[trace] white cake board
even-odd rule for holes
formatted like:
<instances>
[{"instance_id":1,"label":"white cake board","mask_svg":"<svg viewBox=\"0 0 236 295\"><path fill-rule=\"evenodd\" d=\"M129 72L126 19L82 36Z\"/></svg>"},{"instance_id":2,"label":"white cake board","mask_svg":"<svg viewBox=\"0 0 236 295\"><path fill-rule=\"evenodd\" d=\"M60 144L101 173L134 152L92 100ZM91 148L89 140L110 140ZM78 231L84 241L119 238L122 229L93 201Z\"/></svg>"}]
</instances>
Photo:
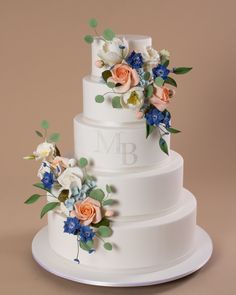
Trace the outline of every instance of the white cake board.
<instances>
[{"instance_id":1,"label":"white cake board","mask_svg":"<svg viewBox=\"0 0 236 295\"><path fill-rule=\"evenodd\" d=\"M184 261L174 266L165 269L149 272L151 273L143 273L107 272L97 271L64 258L56 254L51 248L48 241L48 233L47 226L44 226L35 236L32 243L32 253L34 258L39 265L48 271L63 278L81 283L92 285L115 287L129 287L144 286L164 283L170 281L178 279L188 275L198 270L205 265L210 258L213 250L212 240L209 236L201 227L197 226L195 252Z\"/></svg>"}]
</instances>

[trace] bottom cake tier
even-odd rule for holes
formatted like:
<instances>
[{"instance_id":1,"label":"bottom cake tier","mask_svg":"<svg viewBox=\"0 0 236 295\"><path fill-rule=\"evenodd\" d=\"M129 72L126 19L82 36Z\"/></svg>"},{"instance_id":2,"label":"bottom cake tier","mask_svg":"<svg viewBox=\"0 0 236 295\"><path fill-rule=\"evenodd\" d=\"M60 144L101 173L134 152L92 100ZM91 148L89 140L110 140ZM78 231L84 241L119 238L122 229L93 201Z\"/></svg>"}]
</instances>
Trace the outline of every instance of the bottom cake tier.
<instances>
[{"instance_id":1,"label":"bottom cake tier","mask_svg":"<svg viewBox=\"0 0 236 295\"><path fill-rule=\"evenodd\" d=\"M196 201L194 196L188 191L184 189L177 207L167 214L156 218L142 219L120 221L113 220L112 225L113 233L111 237L106 240L113 244L113 251L106 251L99 242L96 246L96 251L91 254L81 249L79 255L81 264L96 269L100 269L112 271L132 270L160 269L165 268L178 263L187 258L194 251L196 227ZM77 241L75 236L66 234L63 231L65 217L55 212L49 212L48 217L48 226L49 242L52 249L59 255L70 260L75 259L77 252Z\"/></svg>"}]
</instances>

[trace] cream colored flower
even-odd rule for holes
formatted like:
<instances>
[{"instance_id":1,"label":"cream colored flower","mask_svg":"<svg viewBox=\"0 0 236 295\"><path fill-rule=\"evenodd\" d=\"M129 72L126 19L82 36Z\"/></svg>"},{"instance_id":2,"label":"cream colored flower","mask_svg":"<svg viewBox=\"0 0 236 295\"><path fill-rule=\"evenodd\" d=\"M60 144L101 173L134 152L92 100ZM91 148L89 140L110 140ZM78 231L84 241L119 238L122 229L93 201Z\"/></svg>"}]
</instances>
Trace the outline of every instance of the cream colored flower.
<instances>
[{"instance_id":1,"label":"cream colored flower","mask_svg":"<svg viewBox=\"0 0 236 295\"><path fill-rule=\"evenodd\" d=\"M160 52L160 56L167 60L171 59L170 58L170 52L168 50L164 49L163 48Z\"/></svg>"},{"instance_id":2,"label":"cream colored flower","mask_svg":"<svg viewBox=\"0 0 236 295\"><path fill-rule=\"evenodd\" d=\"M43 179L43 177L46 172L49 173L51 172L50 165L50 163L46 161L43 161L38 171L37 176L41 179Z\"/></svg>"},{"instance_id":3,"label":"cream colored flower","mask_svg":"<svg viewBox=\"0 0 236 295\"><path fill-rule=\"evenodd\" d=\"M143 61L146 63L148 63L154 66L155 65L159 62L160 58L159 53L154 49L150 46L148 46L144 52L142 52Z\"/></svg>"},{"instance_id":4,"label":"cream colored flower","mask_svg":"<svg viewBox=\"0 0 236 295\"><path fill-rule=\"evenodd\" d=\"M122 99L122 103L123 107L136 109L141 107L144 101L144 97L143 88L139 87L133 87L123 95Z\"/></svg>"},{"instance_id":5,"label":"cream colored flower","mask_svg":"<svg viewBox=\"0 0 236 295\"><path fill-rule=\"evenodd\" d=\"M113 66L114 64L121 63L124 58L128 55L129 51L129 46L127 40L124 38L119 38L115 37L112 41L105 41L102 47L98 52L98 57L106 64L104 65Z\"/></svg>"},{"instance_id":6,"label":"cream colored flower","mask_svg":"<svg viewBox=\"0 0 236 295\"><path fill-rule=\"evenodd\" d=\"M65 169L57 179L59 183L63 188L63 189L67 189L69 190L74 186L78 187L80 189L82 185L83 176L83 172L82 171L79 167L69 167Z\"/></svg>"},{"instance_id":7,"label":"cream colored flower","mask_svg":"<svg viewBox=\"0 0 236 295\"><path fill-rule=\"evenodd\" d=\"M33 153L36 159L37 160L42 159L40 160L45 160L49 161L49 162L53 160L55 151L55 147L53 143L44 142L40 144L39 144L35 152Z\"/></svg>"}]
</instances>

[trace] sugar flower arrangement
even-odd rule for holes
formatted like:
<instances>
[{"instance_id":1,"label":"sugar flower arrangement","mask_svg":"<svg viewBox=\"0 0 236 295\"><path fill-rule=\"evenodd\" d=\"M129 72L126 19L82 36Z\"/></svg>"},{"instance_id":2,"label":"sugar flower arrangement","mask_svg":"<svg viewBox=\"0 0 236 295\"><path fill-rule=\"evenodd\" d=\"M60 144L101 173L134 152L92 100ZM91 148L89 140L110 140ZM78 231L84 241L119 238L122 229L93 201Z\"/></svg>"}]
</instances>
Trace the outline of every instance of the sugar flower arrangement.
<instances>
[{"instance_id":1,"label":"sugar flower arrangement","mask_svg":"<svg viewBox=\"0 0 236 295\"><path fill-rule=\"evenodd\" d=\"M105 191L97 187L96 183L96 179L87 173L88 161L86 158L80 158L79 160L62 157L56 144L61 136L57 132L48 136L49 123L45 120L41 122L41 126L44 131L43 133L37 130L34 132L44 141L38 145L35 152L31 155L23 158L30 160L37 160L41 162L37 175L41 181L32 186L42 190L43 194L34 194L25 201L25 204L32 204L43 197L47 197L48 202L42 209L41 214L41 218L47 213L52 210L63 215L66 219L64 223L64 232L77 236L77 243L78 251L75 261L79 263L79 252L80 248L90 253L95 252L94 239L97 238L102 241L103 245L106 250L112 250L112 244L102 239L112 235L112 231L109 218L113 216L114 212L106 208L114 203L111 197L112 189L111 185L106 185Z\"/></svg>"},{"instance_id":2,"label":"sugar flower arrangement","mask_svg":"<svg viewBox=\"0 0 236 295\"><path fill-rule=\"evenodd\" d=\"M137 119L146 119L146 138L158 127L160 134L159 145L162 151L168 154L168 147L166 142L164 136L170 133L179 133L180 131L172 127L170 122L171 115L167 108L169 104L175 95L175 90L166 86L169 85L176 88L178 84L170 75L178 75L187 73L193 68L189 67L169 67L170 59L170 53L165 49L158 51L151 47L147 47L143 52L130 52L128 41L124 38L117 37L111 29L106 29L100 37L97 32L97 19L89 19L89 26L93 28L95 32L96 38L102 40L104 43L98 54L98 60L95 62L97 67L103 69L102 78L110 90L104 94L98 94L95 98L96 103L103 103L107 94L113 94L112 103L113 108L135 109ZM94 42L94 37L91 35L85 35L84 40L88 43Z\"/></svg>"}]
</instances>

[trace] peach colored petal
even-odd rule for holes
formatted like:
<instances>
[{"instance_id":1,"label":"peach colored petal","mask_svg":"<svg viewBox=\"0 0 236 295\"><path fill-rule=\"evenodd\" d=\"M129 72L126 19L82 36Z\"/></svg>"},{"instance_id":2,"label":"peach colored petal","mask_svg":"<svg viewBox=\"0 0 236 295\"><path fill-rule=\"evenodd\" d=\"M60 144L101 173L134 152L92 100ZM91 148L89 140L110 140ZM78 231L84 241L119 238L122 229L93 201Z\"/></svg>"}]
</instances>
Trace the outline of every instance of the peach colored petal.
<instances>
[{"instance_id":1,"label":"peach colored petal","mask_svg":"<svg viewBox=\"0 0 236 295\"><path fill-rule=\"evenodd\" d=\"M140 111L137 111L136 114L136 118L138 119L142 119L144 117L144 113Z\"/></svg>"},{"instance_id":2,"label":"peach colored petal","mask_svg":"<svg viewBox=\"0 0 236 295\"><path fill-rule=\"evenodd\" d=\"M90 225L93 221L94 216L92 216L92 217L86 220L81 221L82 224L86 226L86 225Z\"/></svg>"},{"instance_id":3,"label":"peach colored petal","mask_svg":"<svg viewBox=\"0 0 236 295\"><path fill-rule=\"evenodd\" d=\"M114 216L115 212L111 210L106 210L105 213L106 218L107 217L111 217Z\"/></svg>"},{"instance_id":4,"label":"peach colored petal","mask_svg":"<svg viewBox=\"0 0 236 295\"><path fill-rule=\"evenodd\" d=\"M124 84L120 86L118 86L114 88L115 92L119 93L123 93L128 91L131 87L131 79L129 78L127 82Z\"/></svg>"},{"instance_id":5,"label":"peach colored petal","mask_svg":"<svg viewBox=\"0 0 236 295\"><path fill-rule=\"evenodd\" d=\"M167 103L162 101L162 100L155 96L152 96L150 99L150 103L155 106L158 110L162 112L163 111L166 109Z\"/></svg>"},{"instance_id":6,"label":"peach colored petal","mask_svg":"<svg viewBox=\"0 0 236 295\"><path fill-rule=\"evenodd\" d=\"M95 205L99 207L101 206L100 202L99 201L94 199L90 197L87 197L85 200L85 201Z\"/></svg>"},{"instance_id":7,"label":"peach colored petal","mask_svg":"<svg viewBox=\"0 0 236 295\"><path fill-rule=\"evenodd\" d=\"M136 70L132 69L131 72L131 86L135 86L139 83L140 79Z\"/></svg>"},{"instance_id":8,"label":"peach colored petal","mask_svg":"<svg viewBox=\"0 0 236 295\"><path fill-rule=\"evenodd\" d=\"M93 223L95 223L95 224L101 221L102 217L102 215L100 207L95 207L95 212L96 212L93 219Z\"/></svg>"},{"instance_id":9,"label":"peach colored petal","mask_svg":"<svg viewBox=\"0 0 236 295\"><path fill-rule=\"evenodd\" d=\"M76 211L74 210L70 212L70 216L72 217L76 217Z\"/></svg>"}]
</instances>

